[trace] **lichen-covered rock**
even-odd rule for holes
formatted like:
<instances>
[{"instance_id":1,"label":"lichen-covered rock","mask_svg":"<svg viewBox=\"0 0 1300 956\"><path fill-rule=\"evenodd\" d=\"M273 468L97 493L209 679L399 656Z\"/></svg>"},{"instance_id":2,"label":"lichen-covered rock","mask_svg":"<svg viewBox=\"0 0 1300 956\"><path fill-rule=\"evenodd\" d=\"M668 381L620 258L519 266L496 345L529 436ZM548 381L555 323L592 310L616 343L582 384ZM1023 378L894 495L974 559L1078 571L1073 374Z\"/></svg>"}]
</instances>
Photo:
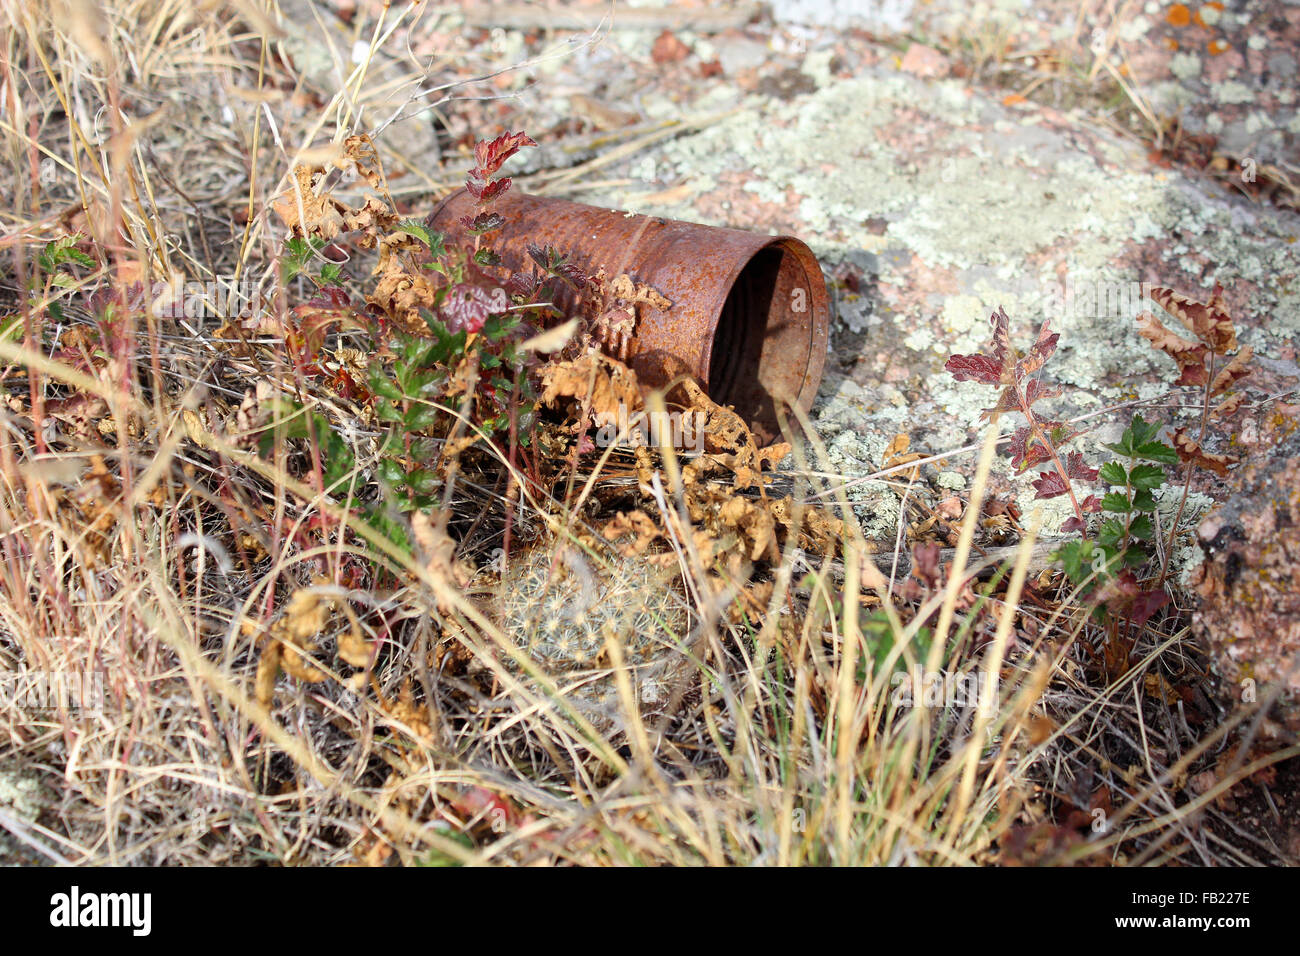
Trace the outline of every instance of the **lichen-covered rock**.
<instances>
[{"instance_id":1,"label":"lichen-covered rock","mask_svg":"<svg viewBox=\"0 0 1300 956\"><path fill-rule=\"evenodd\" d=\"M1223 697L1231 705L1256 697L1261 700L1278 684L1284 685L1277 713L1287 730L1300 733L1300 432L1294 432L1271 452L1255 453L1236 475L1236 492L1200 524L1198 532L1206 557L1192 578L1202 600L1194 622L1201 637L1207 642L1223 682Z\"/></svg>"}]
</instances>

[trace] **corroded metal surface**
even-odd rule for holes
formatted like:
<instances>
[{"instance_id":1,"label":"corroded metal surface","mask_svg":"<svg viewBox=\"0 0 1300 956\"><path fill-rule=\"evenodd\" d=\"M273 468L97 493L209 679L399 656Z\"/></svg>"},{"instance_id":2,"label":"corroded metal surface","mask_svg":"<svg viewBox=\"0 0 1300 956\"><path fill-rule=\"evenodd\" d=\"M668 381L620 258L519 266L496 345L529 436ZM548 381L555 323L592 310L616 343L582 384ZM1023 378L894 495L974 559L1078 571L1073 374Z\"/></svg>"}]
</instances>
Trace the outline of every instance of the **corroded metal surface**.
<instances>
[{"instance_id":1,"label":"corroded metal surface","mask_svg":"<svg viewBox=\"0 0 1300 956\"><path fill-rule=\"evenodd\" d=\"M642 309L630 351L630 362L646 384L659 385L687 370L703 383L714 401L733 405L765 439L776 437L776 403L796 403L806 410L811 406L822 377L827 347L829 312L824 276L810 249L796 237L764 235L627 213L511 191L493 206L506 222L491 244L509 269L527 268L526 244L551 244L592 275L602 267L609 276L626 273L658 290L673 303L669 310ZM465 233L459 219L472 213L472 198L463 190L449 196L427 219L430 227L451 236Z\"/></svg>"}]
</instances>

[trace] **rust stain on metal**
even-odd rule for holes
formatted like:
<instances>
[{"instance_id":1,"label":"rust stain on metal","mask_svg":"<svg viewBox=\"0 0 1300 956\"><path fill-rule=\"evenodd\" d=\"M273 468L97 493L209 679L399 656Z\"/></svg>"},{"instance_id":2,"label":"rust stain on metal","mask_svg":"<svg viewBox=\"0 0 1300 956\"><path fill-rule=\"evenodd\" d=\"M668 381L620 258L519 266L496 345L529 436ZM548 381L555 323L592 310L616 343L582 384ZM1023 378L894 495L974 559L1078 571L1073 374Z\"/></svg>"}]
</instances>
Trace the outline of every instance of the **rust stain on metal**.
<instances>
[{"instance_id":1,"label":"rust stain on metal","mask_svg":"<svg viewBox=\"0 0 1300 956\"><path fill-rule=\"evenodd\" d=\"M626 273L656 289L673 303L667 311L643 310L631 344L630 363L645 384L662 385L685 370L697 378L716 402L733 405L765 441L778 437L777 402L810 408L822 378L828 341L829 309L824 276L811 250L796 237L766 235L640 215L510 191L494 205L506 222L491 244L510 270L525 269L527 243L551 244L592 275L602 266L610 277ZM446 198L427 220L430 228L454 236L465 232L458 220L472 213L472 199L463 189Z\"/></svg>"}]
</instances>

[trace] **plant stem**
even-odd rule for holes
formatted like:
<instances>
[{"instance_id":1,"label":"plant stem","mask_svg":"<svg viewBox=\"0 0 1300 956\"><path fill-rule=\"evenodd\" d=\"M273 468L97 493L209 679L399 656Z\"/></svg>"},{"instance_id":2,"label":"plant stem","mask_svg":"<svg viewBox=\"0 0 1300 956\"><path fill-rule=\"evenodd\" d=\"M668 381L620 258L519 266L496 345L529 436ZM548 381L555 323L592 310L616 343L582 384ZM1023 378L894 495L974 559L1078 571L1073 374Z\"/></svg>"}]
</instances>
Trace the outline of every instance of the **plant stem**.
<instances>
[{"instance_id":1,"label":"plant stem","mask_svg":"<svg viewBox=\"0 0 1300 956\"><path fill-rule=\"evenodd\" d=\"M1016 382L1016 394L1029 425L1034 436L1047 450L1055 467L1062 479L1076 516L1080 521L1084 521L1084 515L1077 499L1073 491L1070 478L1058 455L1057 451L1038 422L1031 409L1024 391L1020 384Z\"/></svg>"},{"instance_id":2,"label":"plant stem","mask_svg":"<svg viewBox=\"0 0 1300 956\"><path fill-rule=\"evenodd\" d=\"M1166 580L1173 548L1177 537L1179 525L1188 499L1191 479L1195 466L1192 461L1188 461L1186 466L1184 484L1179 506L1175 514L1170 531L1169 540L1163 555L1160 572L1157 582L1157 587L1162 587ZM1198 436L1198 445L1204 441L1208 426L1210 395L1215 373L1215 362L1216 354L1212 350L1209 356L1208 373L1203 395L1201 424Z\"/></svg>"}]
</instances>

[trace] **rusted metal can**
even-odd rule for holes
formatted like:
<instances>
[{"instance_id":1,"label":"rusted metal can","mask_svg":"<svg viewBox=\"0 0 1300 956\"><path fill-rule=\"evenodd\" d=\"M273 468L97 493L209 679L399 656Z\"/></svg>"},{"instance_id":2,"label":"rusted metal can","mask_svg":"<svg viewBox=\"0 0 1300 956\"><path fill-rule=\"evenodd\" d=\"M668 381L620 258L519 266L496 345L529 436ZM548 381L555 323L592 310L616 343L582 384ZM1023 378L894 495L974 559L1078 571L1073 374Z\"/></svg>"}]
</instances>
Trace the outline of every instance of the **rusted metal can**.
<instances>
[{"instance_id":1,"label":"rusted metal can","mask_svg":"<svg viewBox=\"0 0 1300 956\"><path fill-rule=\"evenodd\" d=\"M510 190L493 205L506 222L491 244L510 270L527 268L526 244L552 245L591 275L603 268L610 277L625 273L657 290L673 303L667 310L643 309L631 343L629 361L643 383L660 386L686 370L702 383L713 401L732 405L764 441L778 437L776 404L797 404L805 410L811 406L822 378L827 349L829 309L824 276L808 245L791 236L772 236L628 213ZM466 233L460 219L473 215L473 198L463 189L448 196L428 218L429 227L452 237Z\"/></svg>"}]
</instances>

